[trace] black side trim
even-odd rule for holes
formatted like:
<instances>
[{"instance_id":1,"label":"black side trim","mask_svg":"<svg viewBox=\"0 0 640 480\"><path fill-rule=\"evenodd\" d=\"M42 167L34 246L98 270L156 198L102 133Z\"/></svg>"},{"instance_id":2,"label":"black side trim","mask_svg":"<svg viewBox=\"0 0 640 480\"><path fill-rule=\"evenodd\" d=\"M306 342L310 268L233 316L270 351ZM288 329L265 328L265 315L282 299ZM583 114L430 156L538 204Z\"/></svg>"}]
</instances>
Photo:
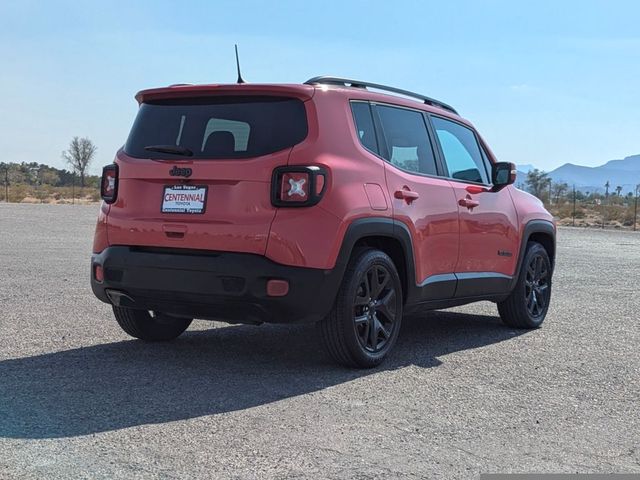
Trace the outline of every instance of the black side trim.
<instances>
[{"instance_id":1,"label":"black side trim","mask_svg":"<svg viewBox=\"0 0 640 480\"><path fill-rule=\"evenodd\" d=\"M431 276L424 280L421 284L417 285L419 292L415 297L416 299L416 303L422 303L428 301L445 299L453 297L455 294L457 282L457 276L453 273L446 274L440 274Z\"/></svg>"},{"instance_id":2,"label":"black side trim","mask_svg":"<svg viewBox=\"0 0 640 480\"><path fill-rule=\"evenodd\" d=\"M495 272L470 272L468 273L456 273L455 275L458 281L455 293L455 298L473 297L495 295L505 295L511 292L512 277L510 276Z\"/></svg>"},{"instance_id":3,"label":"black side trim","mask_svg":"<svg viewBox=\"0 0 640 480\"><path fill-rule=\"evenodd\" d=\"M504 293L499 295L486 295L467 297L459 297L437 300L430 300L416 304L408 305L405 308L405 313L414 313L440 309L450 308L476 302L483 301L499 302L504 300L506 296Z\"/></svg>"},{"instance_id":4,"label":"black side trim","mask_svg":"<svg viewBox=\"0 0 640 480\"><path fill-rule=\"evenodd\" d=\"M533 220L526 225L519 252L516 272L513 277L495 272L478 272L450 273L431 276L420 284L416 284L414 252L409 229L403 222L384 217L373 217L355 220L348 228L333 272L334 278L342 278L354 247L357 242L368 237L387 237L397 240L402 247L405 260L404 270L407 289L406 296L406 306L422 305L428 308L446 308L482 300L503 301L514 288L519 274L526 245L531 236L536 233L548 235L553 239L555 252L555 230L552 223L544 220Z\"/></svg>"}]
</instances>

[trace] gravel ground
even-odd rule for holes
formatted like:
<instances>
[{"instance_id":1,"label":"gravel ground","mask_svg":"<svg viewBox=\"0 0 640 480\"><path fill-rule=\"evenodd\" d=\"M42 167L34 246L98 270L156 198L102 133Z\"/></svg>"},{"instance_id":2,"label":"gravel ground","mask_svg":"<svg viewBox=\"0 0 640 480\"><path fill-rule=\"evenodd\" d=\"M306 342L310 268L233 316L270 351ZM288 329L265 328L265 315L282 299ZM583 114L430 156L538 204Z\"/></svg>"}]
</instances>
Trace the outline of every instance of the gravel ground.
<instances>
[{"instance_id":1,"label":"gravel ground","mask_svg":"<svg viewBox=\"0 0 640 480\"><path fill-rule=\"evenodd\" d=\"M334 366L318 346L313 326L235 326L199 321L173 344L149 345L128 338L117 326L108 307L93 297L88 283L88 263L97 206L0 205L0 478L380 478L478 478L481 472L640 472L640 362L639 343L640 298L637 293L640 264L640 235L630 232L560 229L558 241L558 260L551 311L542 330L523 332L501 326L494 304L484 303L405 319L396 349L384 367L369 371L350 371Z\"/></svg>"}]
</instances>

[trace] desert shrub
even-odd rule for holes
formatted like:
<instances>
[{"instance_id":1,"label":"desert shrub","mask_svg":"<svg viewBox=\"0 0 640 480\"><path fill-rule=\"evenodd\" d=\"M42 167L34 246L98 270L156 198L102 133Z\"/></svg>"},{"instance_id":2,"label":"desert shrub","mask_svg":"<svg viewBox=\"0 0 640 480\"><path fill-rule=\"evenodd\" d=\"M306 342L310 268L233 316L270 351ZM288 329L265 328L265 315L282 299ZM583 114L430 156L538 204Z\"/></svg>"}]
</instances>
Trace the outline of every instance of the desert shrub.
<instances>
[{"instance_id":1,"label":"desert shrub","mask_svg":"<svg viewBox=\"0 0 640 480\"><path fill-rule=\"evenodd\" d=\"M25 185L14 185L9 187L9 201L18 203L23 201L26 197L30 195L29 188Z\"/></svg>"}]
</instances>

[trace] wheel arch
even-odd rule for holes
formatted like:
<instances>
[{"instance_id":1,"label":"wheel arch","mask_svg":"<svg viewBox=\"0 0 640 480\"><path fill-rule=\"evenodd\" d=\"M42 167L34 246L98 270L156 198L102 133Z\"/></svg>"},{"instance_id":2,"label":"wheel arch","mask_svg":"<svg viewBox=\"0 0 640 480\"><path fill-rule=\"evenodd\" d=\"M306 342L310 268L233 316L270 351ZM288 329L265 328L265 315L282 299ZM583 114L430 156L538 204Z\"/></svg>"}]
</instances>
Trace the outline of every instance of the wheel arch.
<instances>
[{"instance_id":1,"label":"wheel arch","mask_svg":"<svg viewBox=\"0 0 640 480\"><path fill-rule=\"evenodd\" d=\"M521 239L521 243L517 261L516 271L511 283L511 291L515 286L520 274L528 242L534 241L542 245L548 253L551 264L552 272L555 266L556 248L556 228L552 222L545 220L531 220L525 225Z\"/></svg>"},{"instance_id":2,"label":"wheel arch","mask_svg":"<svg viewBox=\"0 0 640 480\"><path fill-rule=\"evenodd\" d=\"M534 241L542 245L545 249L550 259L553 268L555 261L555 252L556 248L555 241L555 236L547 232L535 231L529 236L527 241Z\"/></svg>"},{"instance_id":3,"label":"wheel arch","mask_svg":"<svg viewBox=\"0 0 640 480\"><path fill-rule=\"evenodd\" d=\"M415 266L410 232L405 225L390 218L369 217L355 220L349 226L345 234L336 265L341 267L342 275L355 249L362 246L372 247L380 250L387 254L393 261L400 277L403 291L403 297L405 304L415 289Z\"/></svg>"}]
</instances>

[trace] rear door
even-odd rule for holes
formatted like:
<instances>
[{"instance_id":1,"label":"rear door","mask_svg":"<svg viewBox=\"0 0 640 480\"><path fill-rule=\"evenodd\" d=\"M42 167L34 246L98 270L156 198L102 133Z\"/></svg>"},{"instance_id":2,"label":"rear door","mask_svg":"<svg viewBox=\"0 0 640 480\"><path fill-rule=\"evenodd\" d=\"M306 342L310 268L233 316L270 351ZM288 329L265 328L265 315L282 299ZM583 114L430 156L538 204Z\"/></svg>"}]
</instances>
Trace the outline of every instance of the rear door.
<instances>
[{"instance_id":1,"label":"rear door","mask_svg":"<svg viewBox=\"0 0 640 480\"><path fill-rule=\"evenodd\" d=\"M453 296L456 282L453 274L458 254L458 212L452 187L446 179L438 177L438 169L432 140L429 135L425 116L422 111L384 104L374 104L373 108L379 132L380 154L388 161L385 171L389 196L392 200L394 220L407 227L412 237L417 285L424 287L419 290L421 298L415 300L443 299Z\"/></svg>"},{"instance_id":2,"label":"rear door","mask_svg":"<svg viewBox=\"0 0 640 480\"><path fill-rule=\"evenodd\" d=\"M246 252L264 254L270 225L276 212L270 201L271 176L275 166L286 165L291 148L307 137L307 120L304 102L295 98L251 95L239 96L224 96L164 99L142 103L128 140L115 159L119 167L118 197L109 214L108 233L109 244L150 246Z\"/></svg>"},{"instance_id":3,"label":"rear door","mask_svg":"<svg viewBox=\"0 0 640 480\"><path fill-rule=\"evenodd\" d=\"M490 180L490 164L475 132L467 126L449 119L429 114L438 142L438 146L450 183L454 190L459 210L460 230L459 256L455 271L459 281L456 293L457 297L481 295L504 292L515 269L515 263L519 246L517 232L517 217L515 208L508 190L492 191Z\"/></svg>"}]
</instances>

